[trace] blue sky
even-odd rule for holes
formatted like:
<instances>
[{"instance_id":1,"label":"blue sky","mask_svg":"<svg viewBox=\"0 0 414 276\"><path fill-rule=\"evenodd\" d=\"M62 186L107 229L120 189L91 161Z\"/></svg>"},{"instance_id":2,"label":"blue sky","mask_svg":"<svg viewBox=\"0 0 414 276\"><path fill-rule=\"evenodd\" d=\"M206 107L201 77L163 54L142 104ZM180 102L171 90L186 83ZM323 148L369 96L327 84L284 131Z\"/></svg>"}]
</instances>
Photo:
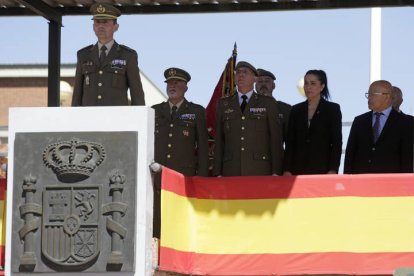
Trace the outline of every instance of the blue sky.
<instances>
[{"instance_id":1,"label":"blue sky","mask_svg":"<svg viewBox=\"0 0 414 276\"><path fill-rule=\"evenodd\" d=\"M304 100L299 94L296 87L299 80L308 69L324 69L327 73L329 86L333 101L341 105L344 121L351 121L357 115L367 111L367 102L364 96L370 82L369 72L370 52L370 9L349 9L343 10L299 11L237 13L154 15L124 15L119 18L120 29L115 36L117 41L137 50L141 69L161 90L165 89L163 73L166 68L173 66L180 67L188 71L192 76L186 96L189 100L206 106L227 59L231 54L234 42L238 44L238 60L246 60L258 67L273 71L277 78L276 97L291 104L295 104ZM414 114L413 52L414 46L412 31L414 24L414 8L388 8L382 10L382 78L386 79L403 90L404 95L403 112ZM0 59L0 64L47 63L48 22L40 17L0 17L3 40ZM63 18L62 39L62 63L76 63L76 50L96 42L89 16L68 16Z\"/></svg>"}]
</instances>

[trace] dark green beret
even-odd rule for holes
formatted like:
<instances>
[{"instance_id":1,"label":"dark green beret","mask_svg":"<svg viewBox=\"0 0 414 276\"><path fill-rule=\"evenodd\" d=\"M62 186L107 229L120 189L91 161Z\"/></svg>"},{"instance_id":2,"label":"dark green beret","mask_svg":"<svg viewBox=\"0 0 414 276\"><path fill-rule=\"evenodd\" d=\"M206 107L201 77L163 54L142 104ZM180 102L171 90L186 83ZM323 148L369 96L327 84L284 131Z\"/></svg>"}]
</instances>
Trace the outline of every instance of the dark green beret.
<instances>
[{"instance_id":1,"label":"dark green beret","mask_svg":"<svg viewBox=\"0 0 414 276\"><path fill-rule=\"evenodd\" d=\"M263 76L267 76L273 79L274 80L276 80L276 78L272 72L262 69L258 68L257 70L258 74L259 77Z\"/></svg>"},{"instance_id":2,"label":"dark green beret","mask_svg":"<svg viewBox=\"0 0 414 276\"><path fill-rule=\"evenodd\" d=\"M257 77L258 75L258 73L255 67L249 63L245 61L241 61L239 62L238 62L235 68L236 71L240 68L244 67L250 69Z\"/></svg>"},{"instance_id":3,"label":"dark green beret","mask_svg":"<svg viewBox=\"0 0 414 276\"><path fill-rule=\"evenodd\" d=\"M189 82L191 79L191 77L189 73L182 69L173 67L171 68L169 68L164 71L165 81L166 82L169 80L174 79L183 80L181 81Z\"/></svg>"},{"instance_id":4,"label":"dark green beret","mask_svg":"<svg viewBox=\"0 0 414 276\"><path fill-rule=\"evenodd\" d=\"M116 19L121 15L121 11L118 9L111 5L103 3L99 4L98 3L93 5L90 8L90 12L93 16L93 19Z\"/></svg>"}]
</instances>

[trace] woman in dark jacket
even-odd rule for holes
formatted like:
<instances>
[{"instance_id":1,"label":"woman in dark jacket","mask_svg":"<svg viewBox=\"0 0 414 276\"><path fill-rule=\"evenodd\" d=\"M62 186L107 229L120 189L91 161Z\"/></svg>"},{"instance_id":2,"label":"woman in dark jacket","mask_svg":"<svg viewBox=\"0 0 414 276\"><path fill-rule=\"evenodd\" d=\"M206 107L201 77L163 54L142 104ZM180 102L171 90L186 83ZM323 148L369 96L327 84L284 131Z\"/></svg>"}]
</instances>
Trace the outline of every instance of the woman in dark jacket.
<instances>
[{"instance_id":1,"label":"woman in dark jacket","mask_svg":"<svg viewBox=\"0 0 414 276\"><path fill-rule=\"evenodd\" d=\"M284 175L328 174L337 174L340 162L342 147L342 128L341 121L342 117L339 105L328 101L330 97L327 81L326 73L321 70L310 70L305 74L304 81L304 89L307 100L292 107L288 127L288 134L286 144L284 166Z\"/></svg>"}]
</instances>

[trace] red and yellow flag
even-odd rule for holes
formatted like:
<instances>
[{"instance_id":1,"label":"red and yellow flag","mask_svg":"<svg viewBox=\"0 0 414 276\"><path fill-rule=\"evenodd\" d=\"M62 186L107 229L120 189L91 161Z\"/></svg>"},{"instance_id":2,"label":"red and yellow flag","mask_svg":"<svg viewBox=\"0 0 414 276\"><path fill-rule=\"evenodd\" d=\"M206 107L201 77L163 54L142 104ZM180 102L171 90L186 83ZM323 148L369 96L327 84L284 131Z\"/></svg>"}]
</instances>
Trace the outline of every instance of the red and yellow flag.
<instances>
[{"instance_id":1,"label":"red and yellow flag","mask_svg":"<svg viewBox=\"0 0 414 276\"><path fill-rule=\"evenodd\" d=\"M167 168L163 168L162 185L162 227L160 257L160 270L196 275L266 275L329 274L352 274L357 275L392 274L395 269L401 267L414 267L414 174L364 175L333 175L286 177L226 177L218 178L186 177Z\"/></svg>"}]
</instances>

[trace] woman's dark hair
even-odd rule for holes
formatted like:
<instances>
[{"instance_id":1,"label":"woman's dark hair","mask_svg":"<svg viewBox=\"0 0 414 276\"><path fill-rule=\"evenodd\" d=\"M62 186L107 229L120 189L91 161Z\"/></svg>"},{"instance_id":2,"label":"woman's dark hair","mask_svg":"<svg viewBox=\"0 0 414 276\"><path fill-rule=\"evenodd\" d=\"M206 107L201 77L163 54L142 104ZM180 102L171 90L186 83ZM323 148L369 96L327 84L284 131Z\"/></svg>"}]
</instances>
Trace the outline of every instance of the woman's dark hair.
<instances>
[{"instance_id":1,"label":"woman's dark hair","mask_svg":"<svg viewBox=\"0 0 414 276\"><path fill-rule=\"evenodd\" d=\"M321 97L326 100L328 100L330 99L330 95L328 87L327 77L325 72L322 70L310 70L306 72L305 76L308 75L315 75L321 83L325 85L324 89L321 92Z\"/></svg>"}]
</instances>

